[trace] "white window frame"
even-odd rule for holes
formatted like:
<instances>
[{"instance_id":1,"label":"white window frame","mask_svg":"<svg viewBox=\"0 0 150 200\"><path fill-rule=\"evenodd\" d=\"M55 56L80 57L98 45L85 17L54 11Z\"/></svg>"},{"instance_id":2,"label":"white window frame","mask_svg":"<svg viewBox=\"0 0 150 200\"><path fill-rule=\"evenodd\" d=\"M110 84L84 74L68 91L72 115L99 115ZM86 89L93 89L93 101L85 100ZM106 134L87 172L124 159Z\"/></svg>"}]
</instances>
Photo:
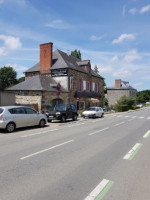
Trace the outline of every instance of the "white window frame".
<instances>
[{"instance_id":1,"label":"white window frame","mask_svg":"<svg viewBox=\"0 0 150 200\"><path fill-rule=\"evenodd\" d=\"M87 81L83 80L83 90L86 90L86 82Z\"/></svg>"}]
</instances>

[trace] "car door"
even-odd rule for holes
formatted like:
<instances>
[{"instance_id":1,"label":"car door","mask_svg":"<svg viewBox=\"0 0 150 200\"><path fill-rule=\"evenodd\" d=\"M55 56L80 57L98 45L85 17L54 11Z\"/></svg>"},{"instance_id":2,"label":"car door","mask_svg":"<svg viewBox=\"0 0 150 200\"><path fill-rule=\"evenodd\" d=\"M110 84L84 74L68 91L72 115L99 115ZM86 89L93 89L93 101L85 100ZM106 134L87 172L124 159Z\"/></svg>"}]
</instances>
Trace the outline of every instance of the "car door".
<instances>
[{"instance_id":1,"label":"car door","mask_svg":"<svg viewBox=\"0 0 150 200\"><path fill-rule=\"evenodd\" d=\"M67 105L66 111L68 112L66 112L67 118L72 118L72 114L71 107L70 105Z\"/></svg>"},{"instance_id":2,"label":"car door","mask_svg":"<svg viewBox=\"0 0 150 200\"><path fill-rule=\"evenodd\" d=\"M29 126L38 125L39 121L38 113L36 111L31 108L23 108L25 109L26 117L26 126Z\"/></svg>"},{"instance_id":3,"label":"car door","mask_svg":"<svg viewBox=\"0 0 150 200\"><path fill-rule=\"evenodd\" d=\"M16 127L24 127L26 123L26 119L25 110L21 107L17 107L19 108L13 108L8 111L12 114L11 115L12 121L14 121L16 125Z\"/></svg>"}]
</instances>

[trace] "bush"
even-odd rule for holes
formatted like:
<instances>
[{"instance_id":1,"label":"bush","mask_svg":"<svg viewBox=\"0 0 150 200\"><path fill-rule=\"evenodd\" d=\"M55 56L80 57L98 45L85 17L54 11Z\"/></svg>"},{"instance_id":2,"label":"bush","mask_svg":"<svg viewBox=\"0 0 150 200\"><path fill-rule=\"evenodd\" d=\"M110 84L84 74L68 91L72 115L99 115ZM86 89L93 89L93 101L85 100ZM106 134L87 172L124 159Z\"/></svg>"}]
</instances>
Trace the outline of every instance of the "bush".
<instances>
[{"instance_id":1,"label":"bush","mask_svg":"<svg viewBox=\"0 0 150 200\"><path fill-rule=\"evenodd\" d=\"M83 110L78 110L78 114L82 114Z\"/></svg>"},{"instance_id":2,"label":"bush","mask_svg":"<svg viewBox=\"0 0 150 200\"><path fill-rule=\"evenodd\" d=\"M117 112L122 112L130 110L129 109L127 105L117 105L116 104L115 109Z\"/></svg>"}]
</instances>

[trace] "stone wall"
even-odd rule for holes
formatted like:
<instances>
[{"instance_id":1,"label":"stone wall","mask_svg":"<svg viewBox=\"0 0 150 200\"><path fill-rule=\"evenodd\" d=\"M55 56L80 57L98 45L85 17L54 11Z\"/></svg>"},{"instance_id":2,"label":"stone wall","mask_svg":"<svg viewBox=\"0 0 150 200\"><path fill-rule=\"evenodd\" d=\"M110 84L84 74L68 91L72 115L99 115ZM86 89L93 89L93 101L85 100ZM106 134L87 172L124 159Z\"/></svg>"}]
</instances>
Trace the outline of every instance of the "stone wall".
<instances>
[{"instance_id":1,"label":"stone wall","mask_svg":"<svg viewBox=\"0 0 150 200\"><path fill-rule=\"evenodd\" d=\"M16 100L16 104L27 105L35 105L37 104L38 111L41 111L41 107L42 93L39 91L15 91Z\"/></svg>"},{"instance_id":2,"label":"stone wall","mask_svg":"<svg viewBox=\"0 0 150 200\"><path fill-rule=\"evenodd\" d=\"M123 96L131 97L136 98L136 90L124 90L118 89L120 90L115 89L117 90L107 90L107 95L109 106L114 105L117 103L117 99L118 100Z\"/></svg>"}]
</instances>

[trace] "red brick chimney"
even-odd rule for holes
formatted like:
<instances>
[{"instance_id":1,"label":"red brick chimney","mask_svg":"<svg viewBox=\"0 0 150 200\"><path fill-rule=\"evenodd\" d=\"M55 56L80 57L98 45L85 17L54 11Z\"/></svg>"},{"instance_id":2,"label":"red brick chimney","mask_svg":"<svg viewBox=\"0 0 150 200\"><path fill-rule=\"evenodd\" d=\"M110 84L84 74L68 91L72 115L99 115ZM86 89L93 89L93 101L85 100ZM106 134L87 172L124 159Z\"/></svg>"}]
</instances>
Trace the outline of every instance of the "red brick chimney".
<instances>
[{"instance_id":1,"label":"red brick chimney","mask_svg":"<svg viewBox=\"0 0 150 200\"><path fill-rule=\"evenodd\" d=\"M52 65L52 61L53 49L53 43L51 42L49 43L41 44L40 47L40 73L43 74L49 74L51 73L50 69Z\"/></svg>"},{"instance_id":2,"label":"red brick chimney","mask_svg":"<svg viewBox=\"0 0 150 200\"><path fill-rule=\"evenodd\" d=\"M120 89L121 87L121 80L119 79L117 80L115 80L115 87L116 89Z\"/></svg>"}]
</instances>

